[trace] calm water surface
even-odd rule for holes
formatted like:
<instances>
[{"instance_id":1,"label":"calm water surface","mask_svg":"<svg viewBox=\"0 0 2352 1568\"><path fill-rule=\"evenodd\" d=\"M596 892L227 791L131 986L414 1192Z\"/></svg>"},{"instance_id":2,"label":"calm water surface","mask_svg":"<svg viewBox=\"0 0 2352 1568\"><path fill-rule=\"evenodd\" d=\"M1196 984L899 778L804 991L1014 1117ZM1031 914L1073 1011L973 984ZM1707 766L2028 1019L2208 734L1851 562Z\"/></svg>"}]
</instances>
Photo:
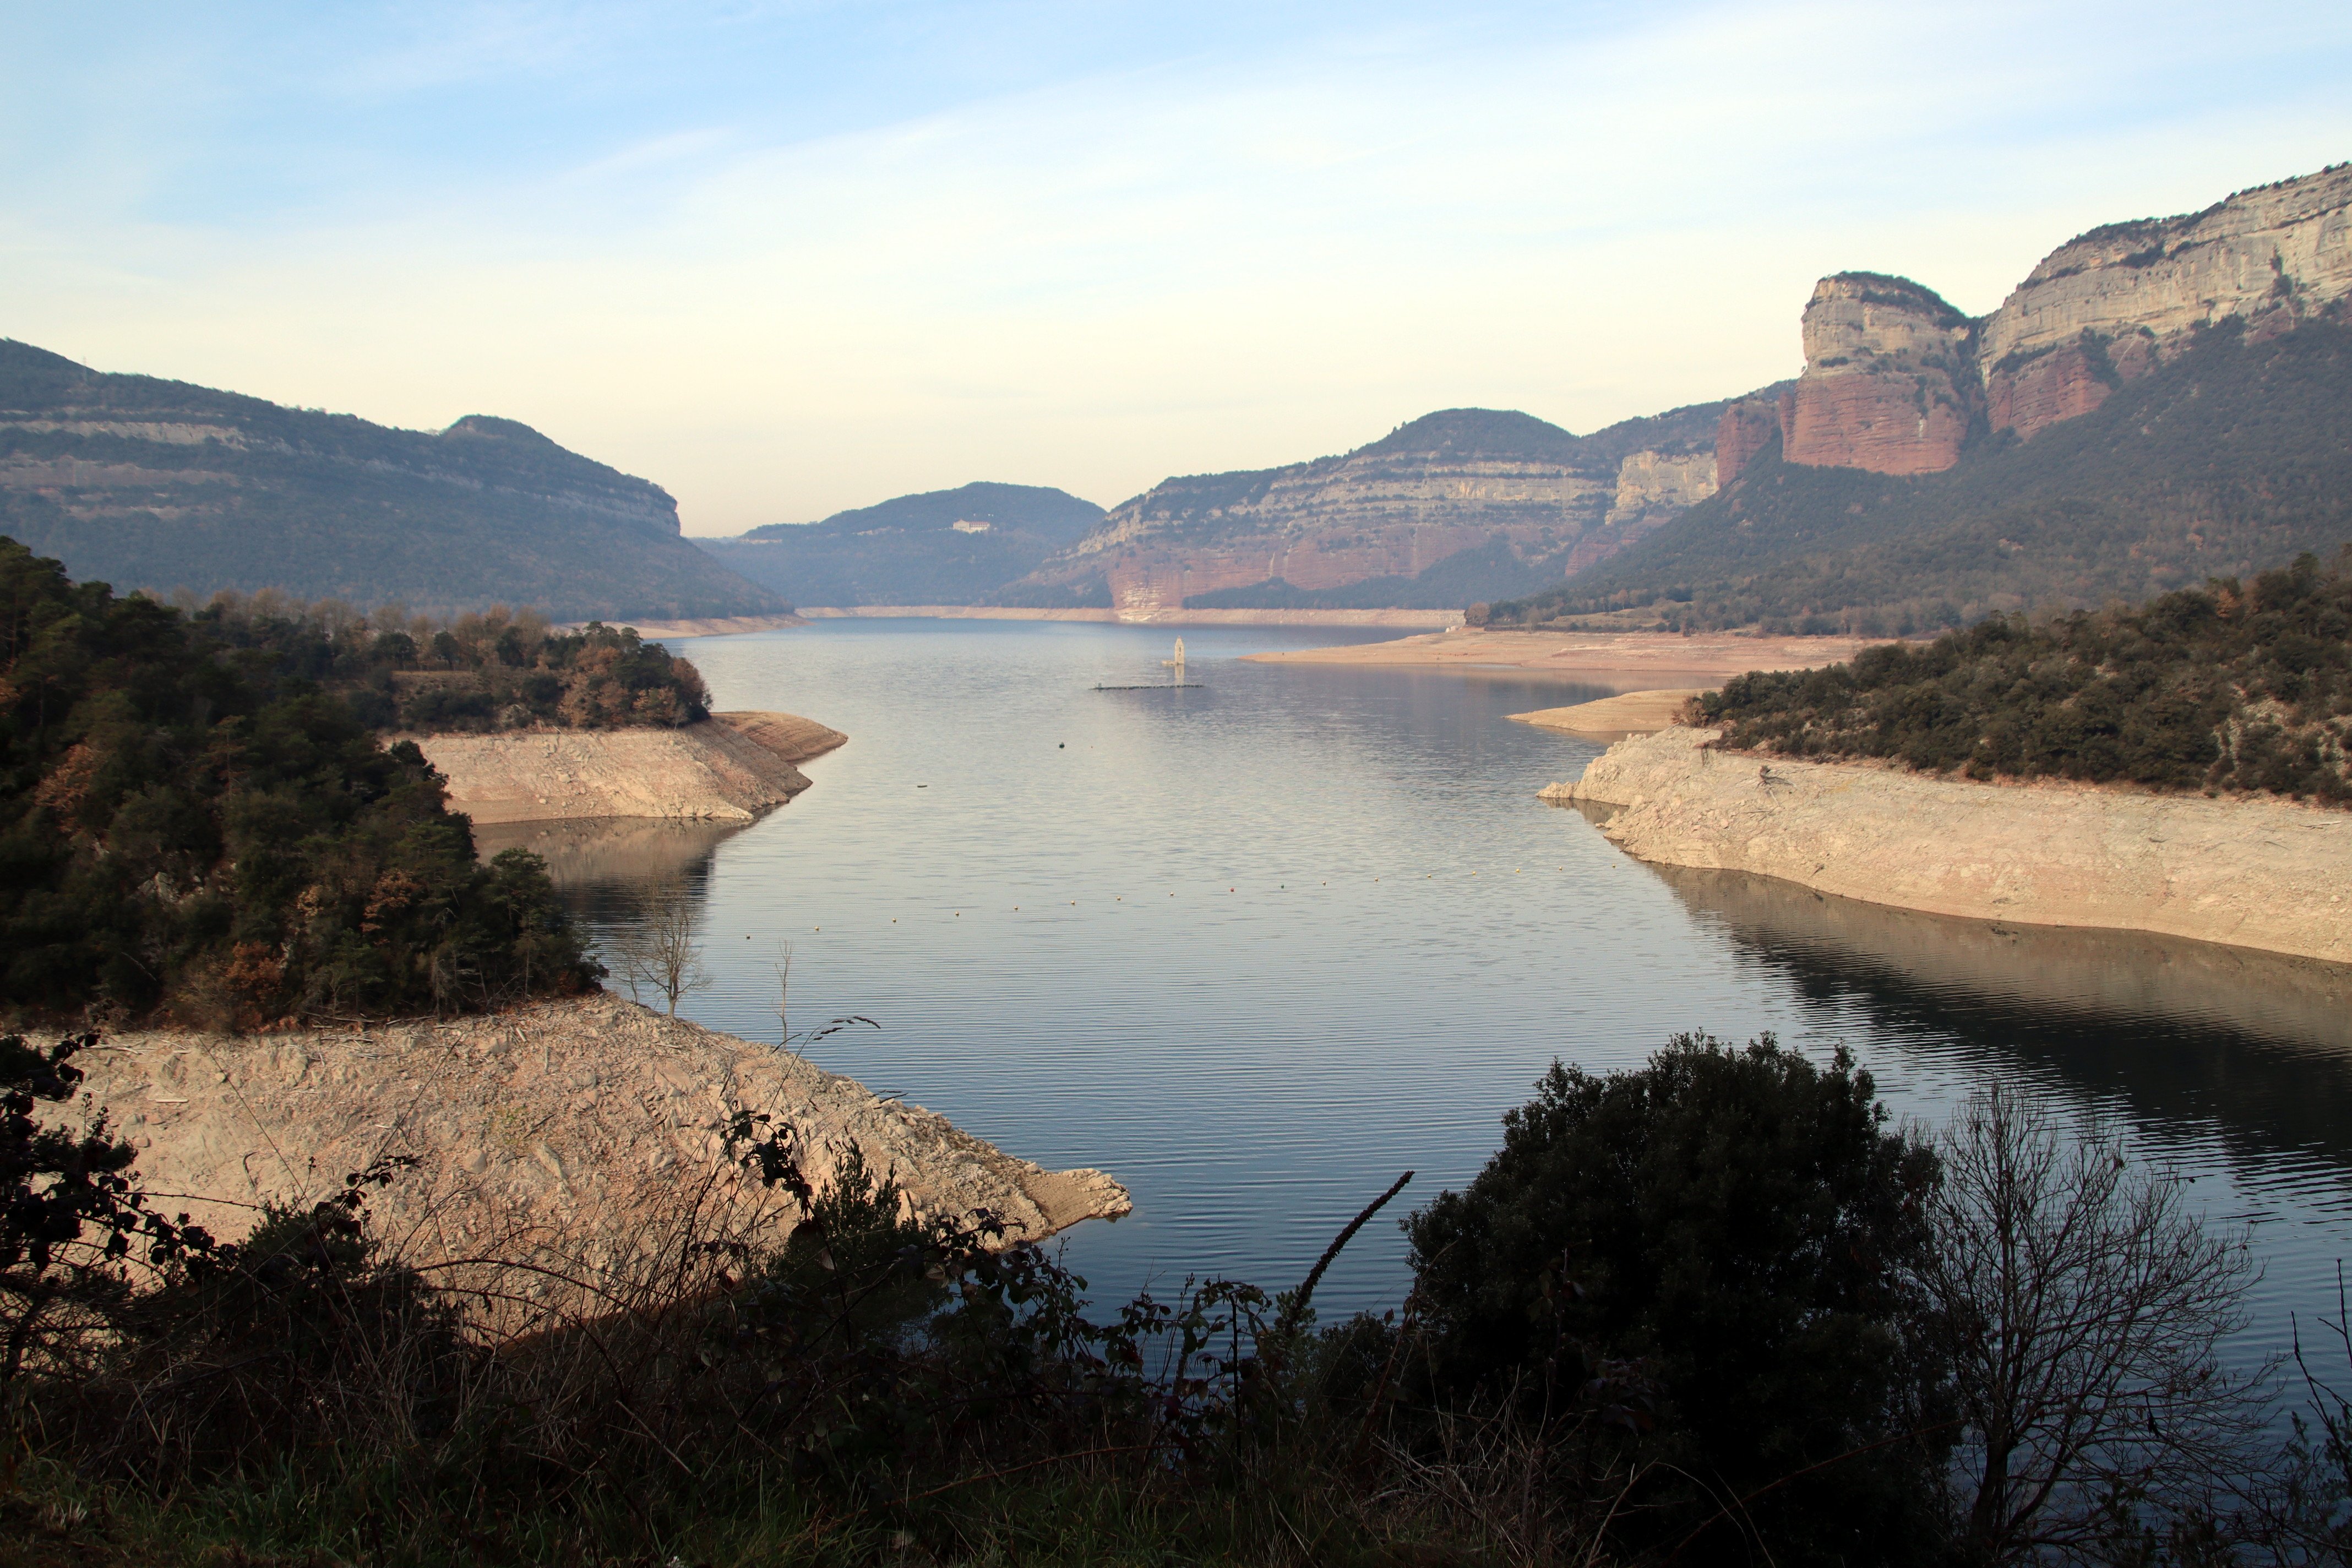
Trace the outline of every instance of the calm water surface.
<instances>
[{"instance_id":1,"label":"calm water surface","mask_svg":"<svg viewBox=\"0 0 2352 1568\"><path fill-rule=\"evenodd\" d=\"M1294 1283L1339 1226L1402 1170L1417 1171L1410 1201L1467 1180L1497 1142L1497 1121L1555 1057L1600 1070L1636 1064L1676 1030L1744 1039L1767 1029L1815 1053L1850 1046L1900 1113L1928 1123L1991 1079L2036 1085L2083 1116L2115 1120L2216 1214L2252 1224L2266 1268L2246 1354L2284 1345L2291 1314L2334 1313L2336 1259L2352 1255L2352 987L2345 972L2148 939L1992 927L1848 904L1752 878L1651 869L1619 854L1581 815L1533 798L1546 781L1573 775L1598 748L1503 717L1605 693L1528 676L1245 664L1243 652L1348 640L1327 630L1185 628L1193 691L1094 691L1166 679L1169 631L1087 625L856 620L679 646L703 668L719 707L793 710L847 731L850 744L806 767L816 785L790 806L741 831L642 824L616 834L520 833L550 852L591 929L606 934L633 919L650 882L683 879L697 901L715 984L681 1009L715 1028L774 1039L777 943L792 944L791 1027L855 1012L881 1025L823 1040L815 1058L1049 1166L1099 1165L1133 1190L1134 1215L1070 1232L1067 1251L1101 1301L1199 1273ZM1395 1304L1405 1284L1402 1238L1386 1220L1367 1229L1320 1289L1324 1313Z\"/></svg>"}]
</instances>

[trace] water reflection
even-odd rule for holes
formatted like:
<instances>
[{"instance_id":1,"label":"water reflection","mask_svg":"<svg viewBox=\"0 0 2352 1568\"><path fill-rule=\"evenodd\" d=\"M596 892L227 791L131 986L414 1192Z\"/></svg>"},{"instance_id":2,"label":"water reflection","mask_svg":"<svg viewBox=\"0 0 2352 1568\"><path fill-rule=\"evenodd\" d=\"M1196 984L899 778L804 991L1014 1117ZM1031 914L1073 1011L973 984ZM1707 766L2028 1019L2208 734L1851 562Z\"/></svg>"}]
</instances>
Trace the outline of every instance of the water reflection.
<instances>
[{"instance_id":1,"label":"water reflection","mask_svg":"<svg viewBox=\"0 0 2352 1568\"><path fill-rule=\"evenodd\" d=\"M610 818L546 823L519 823L476 826L477 855L485 861L509 847L528 849L546 859L551 877L568 912L594 936L640 922L654 899L685 894L699 910L707 902L711 868L719 847L751 825L732 822L698 822L637 818Z\"/></svg>"},{"instance_id":2,"label":"water reflection","mask_svg":"<svg viewBox=\"0 0 2352 1568\"><path fill-rule=\"evenodd\" d=\"M2126 1105L2134 1120L2173 1124L2209 1120L2236 1152L2249 1159L2314 1152L2352 1167L2352 968L2141 933L2005 924L1925 914L1818 894L1792 883L1738 872L1649 867L1693 912L1777 971L1816 1005L1856 1004L1889 1039L1965 1042L2084 1093Z\"/></svg>"}]
</instances>

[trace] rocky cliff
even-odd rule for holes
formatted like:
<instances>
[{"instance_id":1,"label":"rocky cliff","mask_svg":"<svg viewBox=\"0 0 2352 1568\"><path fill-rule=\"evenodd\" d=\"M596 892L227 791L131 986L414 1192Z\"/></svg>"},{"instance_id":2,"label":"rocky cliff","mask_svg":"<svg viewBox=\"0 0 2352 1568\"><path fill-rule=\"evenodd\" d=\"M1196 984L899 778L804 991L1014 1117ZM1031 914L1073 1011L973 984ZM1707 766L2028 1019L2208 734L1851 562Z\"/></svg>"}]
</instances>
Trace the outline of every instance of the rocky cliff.
<instances>
[{"instance_id":1,"label":"rocky cliff","mask_svg":"<svg viewBox=\"0 0 2352 1568\"><path fill-rule=\"evenodd\" d=\"M1457 605L1560 576L1611 553L1715 490L1713 443L1721 405L1706 405L1580 437L1520 413L1458 409L1428 416L1347 455L1274 469L1171 479L1112 510L1101 525L1030 579L1040 589L1100 583L1123 619L1151 619L1185 607Z\"/></svg>"},{"instance_id":2,"label":"rocky cliff","mask_svg":"<svg viewBox=\"0 0 2352 1568\"><path fill-rule=\"evenodd\" d=\"M1713 750L1717 731L1678 728L1619 742L1588 765L1581 780L1541 792L1549 801L1621 806L1601 830L1624 850L1654 864L1759 873L1843 897L1946 915L2023 923L2149 931L2342 963L2352 963L2352 921L2345 918L2352 879L2352 814L2268 799L2157 795L2095 786L1982 784L1861 764L1790 762Z\"/></svg>"},{"instance_id":3,"label":"rocky cliff","mask_svg":"<svg viewBox=\"0 0 2352 1568\"><path fill-rule=\"evenodd\" d=\"M514 420L471 415L437 432L403 430L152 377L100 373L30 345L0 340L0 531L62 562L77 579L109 581L119 589L282 590L304 598L336 597L371 608L390 600L437 614L529 603L560 621L779 615L790 605L711 560L682 539L675 500L657 486L579 455Z\"/></svg>"},{"instance_id":4,"label":"rocky cliff","mask_svg":"<svg viewBox=\"0 0 2352 1568\"><path fill-rule=\"evenodd\" d=\"M1866 273L1845 273L1821 280L1802 316L1806 367L1787 402L1784 455L1789 461L1900 474L1939 471L1957 461L1980 396L1973 364L1974 323L1938 296L1909 280Z\"/></svg>"},{"instance_id":5,"label":"rocky cliff","mask_svg":"<svg viewBox=\"0 0 2352 1568\"><path fill-rule=\"evenodd\" d=\"M2352 163L2232 195L2199 214L2108 225L2070 241L2047 256L1980 327L1978 358L1990 401L1993 429L2015 429L2021 437L2098 406L2111 390L2178 353L2196 331L2235 316L2256 342L2315 317L2342 316L2352 289Z\"/></svg>"},{"instance_id":6,"label":"rocky cliff","mask_svg":"<svg viewBox=\"0 0 2352 1568\"><path fill-rule=\"evenodd\" d=\"M2198 215L2105 225L2052 251L1991 315L1972 321L1916 282L1855 272L1822 279L1803 315L1804 373L1769 420L1753 397L1735 404L1740 423L1725 426L1737 456L1720 478L1728 486L1777 427L1788 461L1900 475L1937 472L1955 465L1980 415L1989 432L2014 431L2021 439L2098 408L2115 389L2178 355L2199 331L2234 319L2257 343L2308 320L2344 319L2352 291L2352 163L2235 195Z\"/></svg>"}]
</instances>

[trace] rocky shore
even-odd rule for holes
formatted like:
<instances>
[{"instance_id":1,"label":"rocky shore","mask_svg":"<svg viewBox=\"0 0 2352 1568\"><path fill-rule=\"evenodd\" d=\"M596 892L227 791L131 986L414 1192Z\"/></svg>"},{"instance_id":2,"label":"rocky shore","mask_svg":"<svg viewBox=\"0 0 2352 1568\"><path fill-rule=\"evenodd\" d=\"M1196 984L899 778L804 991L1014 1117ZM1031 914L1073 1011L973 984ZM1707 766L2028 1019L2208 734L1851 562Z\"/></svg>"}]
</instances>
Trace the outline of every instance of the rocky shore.
<instances>
[{"instance_id":1,"label":"rocky shore","mask_svg":"<svg viewBox=\"0 0 2352 1568\"><path fill-rule=\"evenodd\" d=\"M449 804L479 825L624 817L748 822L810 786L796 764L844 744L847 737L811 720L782 712L724 712L684 728L518 731L413 737L448 782Z\"/></svg>"},{"instance_id":2,"label":"rocky shore","mask_svg":"<svg viewBox=\"0 0 2352 1568\"><path fill-rule=\"evenodd\" d=\"M1277 663L1421 666L1471 670L1507 668L1546 672L1599 684L1644 688L1711 687L1749 670L1808 669L1851 659L1864 648L1887 639L1837 637L1770 637L1723 632L1689 636L1668 633L1547 633L1459 627L1437 633L1325 648L1274 650L1244 656L1254 661Z\"/></svg>"},{"instance_id":3,"label":"rocky shore","mask_svg":"<svg viewBox=\"0 0 2352 1568\"><path fill-rule=\"evenodd\" d=\"M263 1205L306 1206L340 1190L345 1175L391 1155L416 1161L370 1202L380 1236L411 1262L437 1267L467 1258L562 1258L566 1268L619 1269L686 1226L738 1237L781 1239L795 1218L790 1201L748 1179L729 1161L718 1129L738 1110L765 1113L799 1129L820 1186L852 1145L876 1173L894 1173L919 1210L960 1215L984 1209L1002 1216L1012 1237L1038 1239L1085 1219L1123 1215L1131 1205L1123 1186L1098 1170L1051 1172L1004 1152L918 1106L883 1099L782 1048L722 1035L604 994L497 1015L229 1037L163 1030L112 1036L81 1057L89 1103L110 1108L120 1131L135 1142L145 1184L226 1237L244 1235Z\"/></svg>"},{"instance_id":4,"label":"rocky shore","mask_svg":"<svg viewBox=\"0 0 2352 1568\"><path fill-rule=\"evenodd\" d=\"M2352 963L2352 814L2268 799L2165 795L2088 785L1982 784L1866 764L1805 763L1713 750L1717 731L1675 728L1621 742L1589 764L1581 779L1540 792L1550 802L1617 807L1601 830L1627 853L1657 865L1753 872L1838 896L1939 914L2031 924L2149 931L2340 963Z\"/></svg>"}]
</instances>

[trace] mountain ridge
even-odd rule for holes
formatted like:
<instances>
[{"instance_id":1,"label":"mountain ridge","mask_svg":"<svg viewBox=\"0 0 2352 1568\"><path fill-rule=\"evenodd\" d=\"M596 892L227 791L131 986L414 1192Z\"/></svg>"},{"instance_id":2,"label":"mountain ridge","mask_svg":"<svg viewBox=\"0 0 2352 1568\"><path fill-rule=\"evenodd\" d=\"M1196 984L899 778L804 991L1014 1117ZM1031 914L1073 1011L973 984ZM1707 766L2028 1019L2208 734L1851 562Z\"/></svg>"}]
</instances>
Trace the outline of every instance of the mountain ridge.
<instances>
[{"instance_id":1,"label":"mountain ridge","mask_svg":"<svg viewBox=\"0 0 2352 1568\"><path fill-rule=\"evenodd\" d=\"M0 531L64 563L76 577L157 591L281 590L303 598L334 597L371 605L397 600L421 611L451 615L498 602L535 605L558 620L779 615L790 605L704 557L683 540L675 500L660 487L573 452L518 420L468 414L439 432L406 430L164 378L100 372L35 345L0 339Z\"/></svg>"}]
</instances>

